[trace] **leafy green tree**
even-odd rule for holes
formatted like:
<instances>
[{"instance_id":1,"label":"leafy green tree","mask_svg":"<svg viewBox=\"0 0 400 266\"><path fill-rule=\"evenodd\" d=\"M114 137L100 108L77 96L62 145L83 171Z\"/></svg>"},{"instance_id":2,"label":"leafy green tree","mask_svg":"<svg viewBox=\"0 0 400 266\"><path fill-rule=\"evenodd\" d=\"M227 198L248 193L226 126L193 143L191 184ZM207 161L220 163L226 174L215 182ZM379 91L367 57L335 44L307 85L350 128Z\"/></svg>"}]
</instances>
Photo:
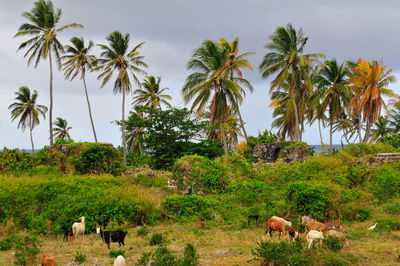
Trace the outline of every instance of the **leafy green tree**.
<instances>
[{"instance_id":1,"label":"leafy green tree","mask_svg":"<svg viewBox=\"0 0 400 266\"><path fill-rule=\"evenodd\" d=\"M56 135L56 140L60 139L63 140L67 140L71 139L69 132L69 130L73 127L68 126L68 122L64 119L59 117L57 117L55 122L53 123L55 127L54 128L53 130L55 135Z\"/></svg>"},{"instance_id":2,"label":"leafy green tree","mask_svg":"<svg viewBox=\"0 0 400 266\"><path fill-rule=\"evenodd\" d=\"M39 0L34 3L34 8L29 12L25 12L21 15L29 21L20 26L18 32L15 36L32 36L34 37L24 42L19 46L18 51L27 47L27 51L23 57L29 57L28 62L28 67L33 60L36 68L42 57L44 59L49 58L50 72L50 97L49 120L50 145L53 145L52 115L53 109L53 78L52 53L54 53L58 67L61 68L61 64L60 53L64 51L63 47L57 38L59 33L67 29L79 27L84 28L81 24L74 23L59 27L57 27L59 21L61 17L62 11L61 9L55 9L51 1Z\"/></svg>"},{"instance_id":3,"label":"leafy green tree","mask_svg":"<svg viewBox=\"0 0 400 266\"><path fill-rule=\"evenodd\" d=\"M160 84L161 78L157 76L157 80L154 76L147 76L142 84L142 89L135 90L134 94L137 94L134 97L133 105L142 105L142 104L146 107L157 108L161 108L161 104L165 104L168 107L172 107L170 103L166 100L170 100L173 98L167 94L162 94L170 88L164 88L160 89Z\"/></svg>"},{"instance_id":4,"label":"leafy green tree","mask_svg":"<svg viewBox=\"0 0 400 266\"><path fill-rule=\"evenodd\" d=\"M165 110L141 107L139 111L143 113L143 117L138 116L136 112L132 112L126 123L128 129L142 129L138 140L143 144L145 152L149 154L153 159L153 166L159 169L161 168L166 169L172 166L175 160L185 155L192 154L196 154L213 158L222 155L223 151L220 142L216 140L203 138L202 135L206 128L208 123L198 121L190 115L187 109L182 109L172 108ZM123 123L117 122L121 125Z\"/></svg>"},{"instance_id":5,"label":"leafy green tree","mask_svg":"<svg viewBox=\"0 0 400 266\"><path fill-rule=\"evenodd\" d=\"M28 87L23 86L18 89L20 90L15 93L16 95L15 102L8 107L11 111L11 117L12 121L19 118L18 126L16 126L24 131L27 126L29 126L30 133L30 137L32 148L32 154L34 151L34 145L33 141L32 132L33 128L40 123L39 118L40 113L45 119L45 114L47 111L47 107L43 105L38 105L37 102L38 93L35 89L32 94Z\"/></svg>"},{"instance_id":6,"label":"leafy green tree","mask_svg":"<svg viewBox=\"0 0 400 266\"><path fill-rule=\"evenodd\" d=\"M237 67L229 63L229 58L230 50L223 48L213 41L207 40L194 52L192 58L187 65L189 70L198 71L189 75L186 80L182 90L186 104L193 100L191 110L192 112L195 108L199 118L203 114L206 106L211 102L210 109L210 126L219 125L221 136L224 146L225 155L229 154L227 140L223 127L224 119L227 113L228 106L236 107L238 102L242 102L243 89L234 79L230 79L230 75Z\"/></svg>"},{"instance_id":7,"label":"leafy green tree","mask_svg":"<svg viewBox=\"0 0 400 266\"><path fill-rule=\"evenodd\" d=\"M299 107L296 101L296 92L307 90L312 90L311 81L308 72L311 63L324 55L315 53L313 54L303 54L304 48L308 38L304 36L302 29L296 31L290 23L285 27L278 27L275 32L270 37L271 42L264 47L272 51L265 55L263 60L259 68L263 78L267 78L276 73L278 73L272 82L270 92L271 92L282 86L290 78L289 86L287 90L292 104L294 115L294 141L300 141L301 137Z\"/></svg>"},{"instance_id":8,"label":"leafy green tree","mask_svg":"<svg viewBox=\"0 0 400 266\"><path fill-rule=\"evenodd\" d=\"M390 127L390 122L388 118L384 116L381 116L374 124L375 127L371 130L372 135L372 139L375 141L379 141L382 137L387 136L393 132L391 128Z\"/></svg>"},{"instance_id":9,"label":"leafy green tree","mask_svg":"<svg viewBox=\"0 0 400 266\"><path fill-rule=\"evenodd\" d=\"M131 76L134 83L139 87L142 87L137 75L145 72L141 67L147 67L147 65L143 60L144 57L138 51L145 42L140 43L131 50L129 50L129 43L130 37L128 33L124 35L118 31L114 31L106 38L110 46L102 44L99 45L101 49L101 58L98 60L99 64L99 68L102 72L97 78L103 80L101 87L103 87L112 77L113 73L117 73L117 77L115 81L113 90L115 94L118 93L122 93L122 132L123 152L124 164L126 164L126 153L127 149L126 145L125 128L125 98L126 94L131 92L132 84L130 77Z\"/></svg>"},{"instance_id":10,"label":"leafy green tree","mask_svg":"<svg viewBox=\"0 0 400 266\"><path fill-rule=\"evenodd\" d=\"M66 45L65 49L68 55L63 56L62 59L65 60L64 64L64 69L66 78L73 80L80 72L80 76L83 82L86 99L87 100L89 116L95 141L97 144L97 137L93 120L89 98L85 78L86 70L92 70L94 65L96 61L96 56L89 54L90 50L93 48L94 44L91 40L86 48L83 38L74 37L70 41L72 45Z\"/></svg>"},{"instance_id":11,"label":"leafy green tree","mask_svg":"<svg viewBox=\"0 0 400 266\"><path fill-rule=\"evenodd\" d=\"M329 115L330 129L330 155L332 155L332 139L334 122L339 119L345 111L345 107L347 107L350 101L351 94L349 89L347 85L348 78L350 73L344 62L339 65L335 59L330 61L325 61L324 65L319 72L316 78L316 84L321 90L318 91L317 101L321 100L321 108L317 111L322 112L317 116L322 117L324 113L328 110Z\"/></svg>"}]
</instances>

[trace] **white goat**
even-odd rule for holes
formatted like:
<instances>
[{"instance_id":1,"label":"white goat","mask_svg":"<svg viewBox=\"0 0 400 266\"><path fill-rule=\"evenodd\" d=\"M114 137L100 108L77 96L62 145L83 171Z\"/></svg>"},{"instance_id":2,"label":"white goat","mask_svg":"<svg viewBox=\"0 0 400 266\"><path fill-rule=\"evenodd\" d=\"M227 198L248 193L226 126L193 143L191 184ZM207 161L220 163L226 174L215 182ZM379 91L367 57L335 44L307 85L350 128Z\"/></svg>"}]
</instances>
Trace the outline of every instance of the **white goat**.
<instances>
[{"instance_id":1,"label":"white goat","mask_svg":"<svg viewBox=\"0 0 400 266\"><path fill-rule=\"evenodd\" d=\"M310 230L307 235L308 248L311 248L313 241L317 239L323 239L324 237L323 233L315 230Z\"/></svg>"},{"instance_id":2,"label":"white goat","mask_svg":"<svg viewBox=\"0 0 400 266\"><path fill-rule=\"evenodd\" d=\"M292 227L292 223L288 221L287 221L284 219L280 217L274 216L270 217L281 222L286 226L291 227Z\"/></svg>"},{"instance_id":3,"label":"white goat","mask_svg":"<svg viewBox=\"0 0 400 266\"><path fill-rule=\"evenodd\" d=\"M85 218L83 215L81 218L80 216L81 222L79 223L75 222L72 226L72 230L74 237L78 234L81 233L84 235L85 229Z\"/></svg>"},{"instance_id":4,"label":"white goat","mask_svg":"<svg viewBox=\"0 0 400 266\"><path fill-rule=\"evenodd\" d=\"M126 262L123 256L121 255L119 255L114 262L114 266L125 266L126 264Z\"/></svg>"}]
</instances>

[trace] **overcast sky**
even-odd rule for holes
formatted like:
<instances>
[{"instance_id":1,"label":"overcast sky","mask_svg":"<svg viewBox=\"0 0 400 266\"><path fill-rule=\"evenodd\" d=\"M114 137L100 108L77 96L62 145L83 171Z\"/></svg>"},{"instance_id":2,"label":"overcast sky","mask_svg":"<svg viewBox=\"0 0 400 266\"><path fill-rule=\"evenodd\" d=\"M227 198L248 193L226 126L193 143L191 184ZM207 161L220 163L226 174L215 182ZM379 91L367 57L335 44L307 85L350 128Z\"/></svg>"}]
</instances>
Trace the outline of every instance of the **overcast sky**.
<instances>
[{"instance_id":1,"label":"overcast sky","mask_svg":"<svg viewBox=\"0 0 400 266\"><path fill-rule=\"evenodd\" d=\"M253 94L248 94L241 108L249 135L257 135L258 131L271 128L272 110L269 106L269 92L270 80L261 80L258 67L266 51L263 47L276 28L291 23L297 28L301 27L309 39L305 52L317 52L326 54L327 59L335 58L340 61L348 59L384 59L385 64L392 68L396 77L400 77L400 36L397 31L400 27L400 1L352 0L323 1L319 0L288 1L244 0L148 0L144 1L124 0L53 0L54 5L64 11L59 26L75 22L83 24L85 28L67 31L59 35L59 39L66 45L71 37L77 36L92 40L96 43L105 43L105 37L115 29L131 35L131 46L146 41L141 52L149 65L148 74L162 77L161 86L170 88L169 94L173 96L173 105L184 107L181 90L188 73L186 65L194 50L206 39L214 40L223 37L230 41L235 37L239 37L239 52L256 52L249 59L254 68L254 72L245 72L246 78L251 81L255 89ZM42 61L36 69L32 66L27 67L23 51L16 52L18 45L27 38L21 37L13 38L19 27L25 20L20 13L28 11L33 7L33 0L0 0L0 146L30 148L29 132L17 129L17 122L11 123L8 107L13 101L15 92L22 85L39 91L38 103L49 106L49 68L48 61ZM71 136L76 141L92 141L93 137L81 80L66 81L61 72L54 70L54 106L53 117L64 117L72 127ZM122 96L112 94L112 82L100 90L100 83L97 79L97 73L91 73L86 76L96 130L99 141L120 145L120 131L112 121L121 119L121 106ZM34 130L34 141L37 148L48 145L48 121L43 121ZM320 144L317 125L305 129L303 140L311 144ZM334 143L340 143L341 134L334 135ZM323 136L326 143L330 139L326 129ZM391 87L396 93L400 93L397 83ZM131 103L131 95L127 100Z\"/></svg>"}]
</instances>

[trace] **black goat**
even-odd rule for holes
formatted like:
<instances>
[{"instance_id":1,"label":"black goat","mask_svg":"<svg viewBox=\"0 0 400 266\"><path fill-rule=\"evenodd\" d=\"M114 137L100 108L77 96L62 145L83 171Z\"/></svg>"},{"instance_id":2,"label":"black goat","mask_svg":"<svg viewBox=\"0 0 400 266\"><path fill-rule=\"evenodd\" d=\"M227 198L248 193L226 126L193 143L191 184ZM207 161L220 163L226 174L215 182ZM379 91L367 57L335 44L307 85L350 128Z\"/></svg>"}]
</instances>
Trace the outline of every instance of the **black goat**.
<instances>
[{"instance_id":1,"label":"black goat","mask_svg":"<svg viewBox=\"0 0 400 266\"><path fill-rule=\"evenodd\" d=\"M250 225L250 222L251 220L255 220L256 224L258 224L258 220L260 216L258 215L249 215L248 218L248 225Z\"/></svg>"},{"instance_id":2,"label":"black goat","mask_svg":"<svg viewBox=\"0 0 400 266\"><path fill-rule=\"evenodd\" d=\"M64 230L63 242L66 241L68 242L69 241L74 239L74 236L72 231L70 230Z\"/></svg>"},{"instance_id":3,"label":"black goat","mask_svg":"<svg viewBox=\"0 0 400 266\"><path fill-rule=\"evenodd\" d=\"M113 242L118 242L120 248L121 247L121 243L124 247L124 241L126 234L127 236L127 231L124 232L123 230L119 229L115 231L102 231L102 230L99 226L96 230L108 247L109 250L110 248L110 243Z\"/></svg>"}]
</instances>

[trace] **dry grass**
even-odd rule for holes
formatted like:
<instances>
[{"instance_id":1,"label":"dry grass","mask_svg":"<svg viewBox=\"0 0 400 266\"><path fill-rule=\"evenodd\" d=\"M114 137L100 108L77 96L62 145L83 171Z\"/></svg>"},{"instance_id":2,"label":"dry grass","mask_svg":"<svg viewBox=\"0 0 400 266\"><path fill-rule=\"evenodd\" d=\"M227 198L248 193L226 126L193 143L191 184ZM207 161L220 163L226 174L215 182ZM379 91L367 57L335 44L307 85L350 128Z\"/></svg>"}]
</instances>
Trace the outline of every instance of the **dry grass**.
<instances>
[{"instance_id":1,"label":"dry grass","mask_svg":"<svg viewBox=\"0 0 400 266\"><path fill-rule=\"evenodd\" d=\"M150 234L144 237L138 237L136 231L139 227L130 229L126 239L125 251L128 265L134 265L140 257L143 252L153 251L157 248L149 245L149 240L152 233L157 232L164 234L168 241L168 247L175 251L178 256L182 255L185 244L189 242L194 244L200 256L200 265L259 265L254 261L250 261L253 257L250 250L255 247L256 243L259 239L270 240L270 238L263 235L264 228L255 226L239 230L233 230L225 226L209 226L202 227L198 223L185 224L181 225L176 223L166 223L149 228ZM345 253L350 252L360 258L359 265L396 265L400 247L400 232L389 234L370 233L367 229L367 224L361 223L352 226L346 233L351 233L359 235L358 239L352 240L350 246L341 252ZM98 235L92 234L79 237L74 242L62 242L61 236L40 238L41 250L39 257L44 253L52 254L58 265L72 265L77 251L83 252L87 257L87 261L84 265L111 265L115 259L109 257L109 251ZM2 251L0 255L0 265L13 265L14 257L12 251ZM118 250L118 244L112 242L111 249ZM279 241L274 235L272 241Z\"/></svg>"}]
</instances>

